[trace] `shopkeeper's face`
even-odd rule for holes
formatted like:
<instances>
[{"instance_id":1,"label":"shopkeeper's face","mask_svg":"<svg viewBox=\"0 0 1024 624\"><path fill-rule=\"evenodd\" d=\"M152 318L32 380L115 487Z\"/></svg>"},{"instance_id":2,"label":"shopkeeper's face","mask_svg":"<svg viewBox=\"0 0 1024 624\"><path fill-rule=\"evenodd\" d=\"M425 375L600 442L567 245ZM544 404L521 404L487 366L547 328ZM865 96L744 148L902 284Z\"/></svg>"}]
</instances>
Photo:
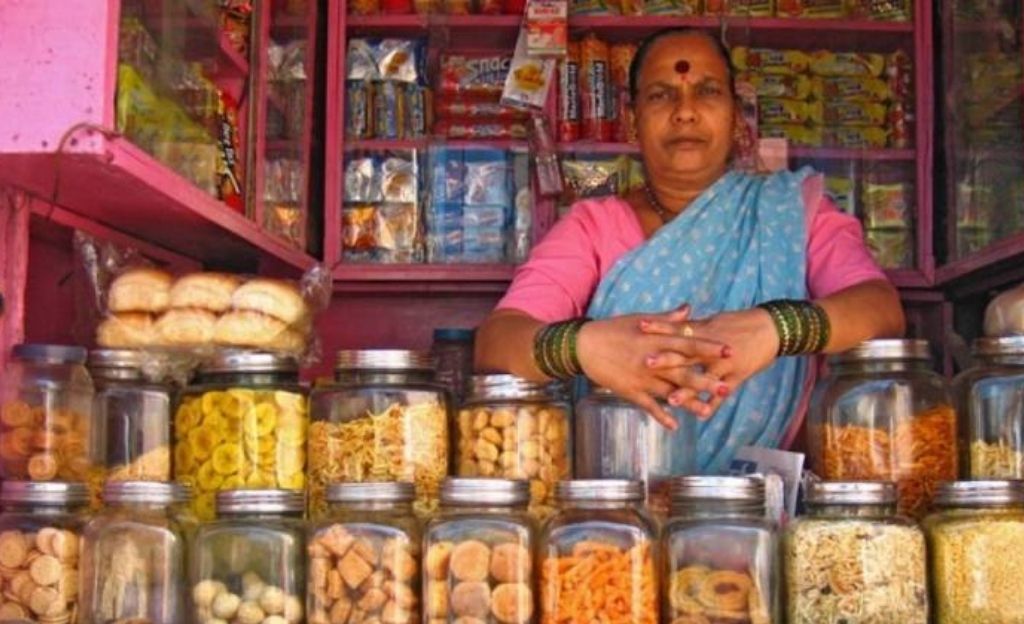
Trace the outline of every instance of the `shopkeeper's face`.
<instances>
[{"instance_id":1,"label":"shopkeeper's face","mask_svg":"<svg viewBox=\"0 0 1024 624\"><path fill-rule=\"evenodd\" d=\"M640 70L634 107L639 141L648 173L667 181L674 179L707 187L724 173L732 146L736 108L730 85L729 68L714 44L701 34L680 34L659 39L650 50Z\"/></svg>"}]
</instances>

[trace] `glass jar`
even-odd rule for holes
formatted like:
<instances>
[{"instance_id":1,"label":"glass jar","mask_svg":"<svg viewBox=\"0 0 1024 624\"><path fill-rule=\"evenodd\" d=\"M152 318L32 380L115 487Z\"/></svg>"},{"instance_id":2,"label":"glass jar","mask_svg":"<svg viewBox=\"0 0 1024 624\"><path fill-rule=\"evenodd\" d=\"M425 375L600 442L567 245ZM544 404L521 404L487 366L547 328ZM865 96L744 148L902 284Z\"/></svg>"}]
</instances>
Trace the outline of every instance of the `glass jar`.
<instances>
[{"instance_id":1,"label":"glass jar","mask_svg":"<svg viewBox=\"0 0 1024 624\"><path fill-rule=\"evenodd\" d=\"M302 491L305 487L306 441L308 422L308 406L304 390L298 381L298 367L294 359L271 353L232 350L221 352L199 369L197 382L184 391L175 415L175 441L174 469L177 481L193 487L193 508L201 521L214 518L214 501L217 492L236 489L281 489Z\"/></svg>"},{"instance_id":2,"label":"glass jar","mask_svg":"<svg viewBox=\"0 0 1024 624\"><path fill-rule=\"evenodd\" d=\"M330 507L326 517L313 528L308 547L308 624L387 622L391 624L411 624L420 622L419 592L420 588L420 528L411 510L415 492L412 484L394 482L337 484L330 485L325 496Z\"/></svg>"},{"instance_id":3,"label":"glass jar","mask_svg":"<svg viewBox=\"0 0 1024 624\"><path fill-rule=\"evenodd\" d=\"M919 340L874 340L863 343L855 349L830 358L830 374L819 383L812 397L809 425L809 456L813 470L824 479L839 481L862 480L895 482L898 490L898 510L903 514L919 519L927 510L938 482L956 479L958 458L956 449L957 427L955 414L945 380L931 369L928 342Z\"/></svg>"},{"instance_id":4,"label":"glass jar","mask_svg":"<svg viewBox=\"0 0 1024 624\"><path fill-rule=\"evenodd\" d=\"M149 481L166 482L172 480L171 463L171 386L149 382L142 372L147 354L137 350L92 350L89 355L89 370L96 388L95 401L95 418L99 431L99 459L105 469L107 481Z\"/></svg>"},{"instance_id":5,"label":"glass jar","mask_svg":"<svg viewBox=\"0 0 1024 624\"><path fill-rule=\"evenodd\" d=\"M776 534L765 517L765 485L763 479L755 477L684 476L671 481L672 513L662 532L661 564L663 571L663 607L667 618L725 618L729 621L753 624L781 623L778 598L779 576Z\"/></svg>"},{"instance_id":6,"label":"glass jar","mask_svg":"<svg viewBox=\"0 0 1024 624\"><path fill-rule=\"evenodd\" d=\"M436 363L436 378L438 382L448 389L454 400L455 404L461 406L465 399L474 368L474 331L469 329L451 329L443 328L434 330L431 351Z\"/></svg>"},{"instance_id":7,"label":"glass jar","mask_svg":"<svg viewBox=\"0 0 1024 624\"><path fill-rule=\"evenodd\" d=\"M177 494L175 484L141 481L108 482L103 491L105 509L85 526L82 537L80 622L84 624L108 624L114 622L185 622L187 618L185 595L187 573L185 567L186 548L182 528L173 516L173 505Z\"/></svg>"},{"instance_id":8,"label":"glass jar","mask_svg":"<svg viewBox=\"0 0 1024 624\"><path fill-rule=\"evenodd\" d=\"M526 510L529 499L529 482L497 479L454 479L445 480L441 494L442 512L429 523L425 531L423 577L424 622L476 622L486 624L529 624L535 621L533 554L536 534Z\"/></svg>"},{"instance_id":9,"label":"glass jar","mask_svg":"<svg viewBox=\"0 0 1024 624\"><path fill-rule=\"evenodd\" d=\"M312 422L310 434L310 503L313 511L323 512L325 487L334 482L396 481L415 483L417 495L414 508L419 515L428 516L436 511L440 484L448 474L449 458L448 398L445 390L435 383L430 357L427 353L399 350L339 351L337 358L335 383L315 389L311 397Z\"/></svg>"},{"instance_id":10,"label":"glass jar","mask_svg":"<svg viewBox=\"0 0 1024 624\"><path fill-rule=\"evenodd\" d=\"M640 481L647 484L647 502L651 511L660 517L666 517L670 509L669 479L674 475L693 474L697 472L697 420L684 415L676 419L680 427L674 432L662 426L641 408L618 397L609 390L602 388L592 388L589 394L577 402L575 417L575 477L582 479L619 479Z\"/></svg>"},{"instance_id":11,"label":"glass jar","mask_svg":"<svg viewBox=\"0 0 1024 624\"><path fill-rule=\"evenodd\" d=\"M94 465L96 443L92 429L93 384L85 365L87 351L78 347L35 344L14 345L0 392L0 478L5 480L62 481L86 482Z\"/></svg>"},{"instance_id":12,"label":"glass jar","mask_svg":"<svg viewBox=\"0 0 1024 624\"><path fill-rule=\"evenodd\" d=\"M46 624L56 622L74 622L78 611L79 562L81 529L86 520L85 509L89 501L88 490L84 483L5 481L0 488L0 505L4 506L0 518L0 564L4 579L3 601L0 605L0 621L12 621Z\"/></svg>"},{"instance_id":13,"label":"glass jar","mask_svg":"<svg viewBox=\"0 0 1024 624\"><path fill-rule=\"evenodd\" d=\"M191 595L196 624L219 624L223 622L252 623L298 624L304 621L305 533L302 517L304 502L302 494L293 490L225 490L216 495L217 520L200 526L189 555Z\"/></svg>"},{"instance_id":14,"label":"glass jar","mask_svg":"<svg viewBox=\"0 0 1024 624\"><path fill-rule=\"evenodd\" d=\"M611 480L561 481L556 488L556 497L561 509L547 521L542 533L539 550L540 567L541 621L546 623L569 621L603 621L612 624L657 624L659 617L658 592L652 543L655 536L655 527L641 510L644 494L643 484L637 481Z\"/></svg>"},{"instance_id":15,"label":"glass jar","mask_svg":"<svg viewBox=\"0 0 1024 624\"><path fill-rule=\"evenodd\" d=\"M935 624L1024 624L1024 594L1020 579L1024 564L1024 482L1015 481L965 481L943 484L936 496L937 512L928 517L924 524L928 539Z\"/></svg>"},{"instance_id":16,"label":"glass jar","mask_svg":"<svg viewBox=\"0 0 1024 624\"><path fill-rule=\"evenodd\" d=\"M998 338L982 338L973 343L974 365L957 376L953 383L962 433L960 449L963 476L972 479L1024 479L1024 335Z\"/></svg>"},{"instance_id":17,"label":"glass jar","mask_svg":"<svg viewBox=\"0 0 1024 624\"><path fill-rule=\"evenodd\" d=\"M531 492L530 511L539 517L545 517L553 511L554 488L558 481L571 478L571 431L570 414L564 388L559 384L533 383L511 375L480 375L473 377L470 396L458 417L456 471L458 477L491 477L529 480Z\"/></svg>"},{"instance_id":18,"label":"glass jar","mask_svg":"<svg viewBox=\"0 0 1024 624\"><path fill-rule=\"evenodd\" d=\"M896 515L897 492L894 484L885 482L817 482L809 485L806 497L807 515L790 524L784 540L787 622L791 624L862 624L878 622L892 622L902 624L927 624L929 615L925 537L914 521Z\"/></svg>"}]
</instances>

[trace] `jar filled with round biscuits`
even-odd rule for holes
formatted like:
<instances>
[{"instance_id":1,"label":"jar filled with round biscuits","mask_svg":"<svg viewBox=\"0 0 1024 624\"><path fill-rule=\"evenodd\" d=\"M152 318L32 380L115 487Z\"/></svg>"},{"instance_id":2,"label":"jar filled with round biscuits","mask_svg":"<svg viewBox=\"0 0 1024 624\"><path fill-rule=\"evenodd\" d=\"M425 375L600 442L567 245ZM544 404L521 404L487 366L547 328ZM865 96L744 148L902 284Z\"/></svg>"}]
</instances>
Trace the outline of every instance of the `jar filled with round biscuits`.
<instances>
[{"instance_id":1,"label":"jar filled with round biscuits","mask_svg":"<svg viewBox=\"0 0 1024 624\"><path fill-rule=\"evenodd\" d=\"M392 624L412 624L420 622L420 527L411 509L415 494L413 484L396 482L334 484L328 487L326 495L329 508L325 517L314 525L309 538L307 567L309 624L388 622Z\"/></svg>"},{"instance_id":2,"label":"jar filled with round biscuits","mask_svg":"<svg viewBox=\"0 0 1024 624\"><path fill-rule=\"evenodd\" d=\"M304 621L306 591L305 578L306 531L302 518L305 504L301 492L265 489L224 491L217 493L217 520L201 525L189 550L189 584L194 615L185 620L197 624L218 624L225 621L243 624L300 624Z\"/></svg>"},{"instance_id":3,"label":"jar filled with round biscuits","mask_svg":"<svg viewBox=\"0 0 1024 624\"><path fill-rule=\"evenodd\" d=\"M311 394L310 459L310 505L313 513L321 513L325 505L324 495L328 485L337 482L399 481L413 483L416 489L415 512L424 518L436 512L440 487L449 470L449 394L436 380L430 356L424 352L400 350L359 350L338 352L334 383L319 387Z\"/></svg>"},{"instance_id":4,"label":"jar filled with round biscuits","mask_svg":"<svg viewBox=\"0 0 1024 624\"><path fill-rule=\"evenodd\" d=\"M111 622L183 622L188 620L185 589L187 580L185 539L182 526L175 518L173 506L178 494L175 484L144 481L118 481L106 483L103 493L105 509L84 526L82 538L80 623L85 624L107 624Z\"/></svg>"},{"instance_id":5,"label":"jar filled with round biscuits","mask_svg":"<svg viewBox=\"0 0 1024 624\"><path fill-rule=\"evenodd\" d=\"M92 423L94 385L85 366L87 351L81 347L34 344L21 344L13 347L10 360L0 390L0 479L14 480L86 482L95 464L95 443Z\"/></svg>"},{"instance_id":6,"label":"jar filled with round biscuits","mask_svg":"<svg viewBox=\"0 0 1024 624\"><path fill-rule=\"evenodd\" d=\"M305 389L299 384L297 363L294 359L274 353L251 351L224 351L202 365L196 382L184 391L175 413L174 424L175 445L173 462L176 480L193 488L193 505L196 515L203 521L213 517L216 492L237 489L280 489L301 491L305 488L306 442L308 423L308 407Z\"/></svg>"},{"instance_id":7,"label":"jar filled with round biscuits","mask_svg":"<svg viewBox=\"0 0 1024 624\"><path fill-rule=\"evenodd\" d=\"M553 496L556 483L571 477L572 438L569 408L563 385L535 383L510 375L479 375L473 377L469 399L459 413L456 437L456 475L460 477L490 477L510 479L526 479L530 481L531 499L530 511L539 517L545 517L553 511Z\"/></svg>"},{"instance_id":8,"label":"jar filled with round biscuits","mask_svg":"<svg viewBox=\"0 0 1024 624\"><path fill-rule=\"evenodd\" d=\"M3 578L3 601L0 605L0 621L13 621L46 624L56 622L75 622L79 612L79 563L81 530L86 520L85 510L89 501L89 492L84 483L5 481L0 488L0 504L3 508L0 518L0 572Z\"/></svg>"},{"instance_id":9,"label":"jar filled with round biscuits","mask_svg":"<svg viewBox=\"0 0 1024 624\"><path fill-rule=\"evenodd\" d=\"M535 609L533 554L535 546L535 533L532 521L526 509L529 502L529 483L523 480L451 478L445 481L441 493L442 512L427 525L424 538L423 581L424 622L478 622L484 624L527 624L537 621Z\"/></svg>"}]
</instances>

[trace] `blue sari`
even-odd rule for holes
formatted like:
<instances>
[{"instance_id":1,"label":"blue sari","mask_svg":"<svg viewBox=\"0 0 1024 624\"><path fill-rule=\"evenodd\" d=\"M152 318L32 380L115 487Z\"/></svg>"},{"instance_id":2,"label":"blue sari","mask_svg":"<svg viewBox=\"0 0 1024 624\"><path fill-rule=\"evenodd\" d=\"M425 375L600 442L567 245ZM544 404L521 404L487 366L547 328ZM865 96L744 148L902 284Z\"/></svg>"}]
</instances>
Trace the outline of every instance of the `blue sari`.
<instances>
[{"instance_id":1,"label":"blue sari","mask_svg":"<svg viewBox=\"0 0 1024 624\"><path fill-rule=\"evenodd\" d=\"M647 242L624 255L601 280L587 314L594 319L641 313L665 313L687 302L692 306L691 318L699 319L721 312L747 309L766 301L783 298L806 299L806 221L802 190L803 181L814 172L807 168L797 172L781 172L765 176L728 172L670 222L658 230ZM722 405L710 420L699 423L697 430L697 469L704 474L724 473L738 448L747 445L778 447L799 405L809 366L806 357L783 357L742 384ZM693 417L688 412L677 410L677 417Z\"/></svg>"}]
</instances>

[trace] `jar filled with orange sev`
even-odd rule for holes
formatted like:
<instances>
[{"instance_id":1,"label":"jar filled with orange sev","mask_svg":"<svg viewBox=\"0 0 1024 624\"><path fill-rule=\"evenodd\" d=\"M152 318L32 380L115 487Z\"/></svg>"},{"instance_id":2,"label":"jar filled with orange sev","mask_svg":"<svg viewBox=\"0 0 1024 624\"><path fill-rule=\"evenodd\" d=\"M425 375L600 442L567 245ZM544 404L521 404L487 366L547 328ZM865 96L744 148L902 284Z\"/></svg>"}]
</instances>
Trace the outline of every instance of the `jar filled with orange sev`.
<instances>
[{"instance_id":1,"label":"jar filled with orange sev","mask_svg":"<svg viewBox=\"0 0 1024 624\"><path fill-rule=\"evenodd\" d=\"M542 532L538 554L541 568L541 624L583 624L593 622L609 624L656 624L659 619L658 596L654 554L655 526L641 509L644 496L643 484L638 481L608 480L561 481L554 492L560 509L548 522Z\"/></svg>"},{"instance_id":2,"label":"jar filled with orange sev","mask_svg":"<svg viewBox=\"0 0 1024 624\"><path fill-rule=\"evenodd\" d=\"M930 349L926 340L869 340L829 360L829 374L816 386L809 415L808 442L812 470L827 481L891 481L897 484L899 513L920 519L928 511L938 483L955 479L958 475L957 422L948 386L943 377L933 370Z\"/></svg>"}]
</instances>

